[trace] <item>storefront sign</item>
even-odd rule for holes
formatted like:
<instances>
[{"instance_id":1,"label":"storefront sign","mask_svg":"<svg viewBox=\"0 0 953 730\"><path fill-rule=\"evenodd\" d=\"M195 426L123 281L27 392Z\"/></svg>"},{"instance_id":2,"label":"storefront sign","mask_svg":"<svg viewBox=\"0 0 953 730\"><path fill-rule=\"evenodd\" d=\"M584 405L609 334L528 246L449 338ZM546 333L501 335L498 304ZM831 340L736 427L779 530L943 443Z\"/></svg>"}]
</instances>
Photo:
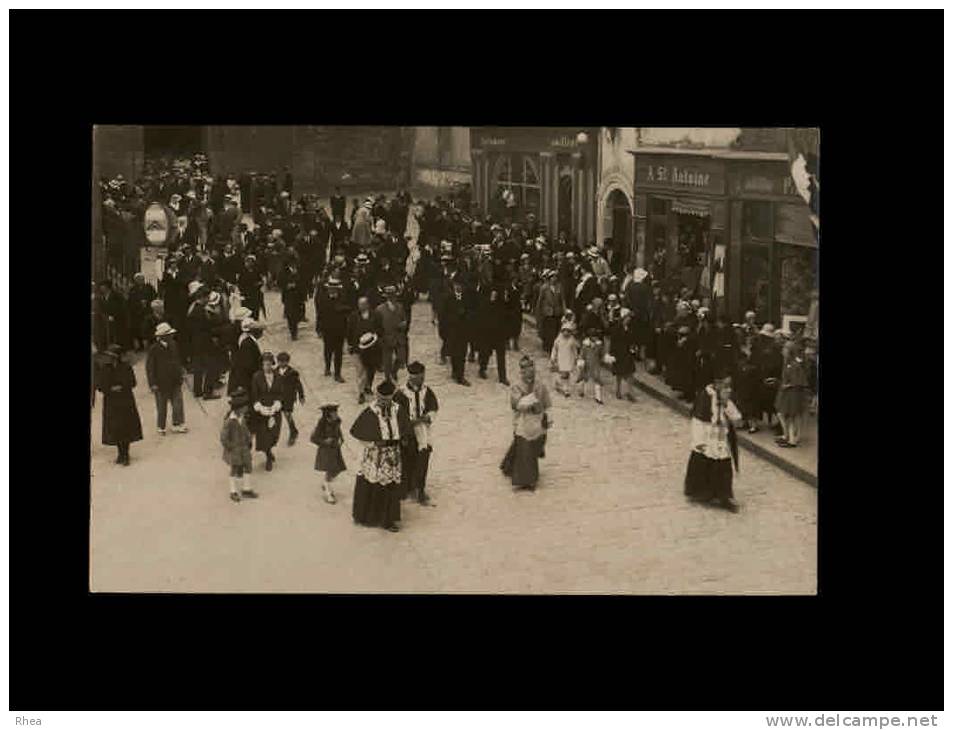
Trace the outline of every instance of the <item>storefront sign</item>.
<instances>
[{"instance_id":1,"label":"storefront sign","mask_svg":"<svg viewBox=\"0 0 953 730\"><path fill-rule=\"evenodd\" d=\"M779 165L770 169L755 172L743 171L735 171L730 174L730 186L731 195L735 197L742 197L746 195L756 195L794 197L799 195L789 170L786 165Z\"/></svg>"},{"instance_id":2,"label":"storefront sign","mask_svg":"<svg viewBox=\"0 0 953 730\"><path fill-rule=\"evenodd\" d=\"M592 129L573 128L519 127L473 127L471 131L471 139L476 141L475 148L528 153L539 152L577 152L581 150L576 138L580 131L586 132L590 139L598 139L592 133Z\"/></svg>"},{"instance_id":3,"label":"storefront sign","mask_svg":"<svg viewBox=\"0 0 953 730\"><path fill-rule=\"evenodd\" d=\"M640 155L636 154L636 188L660 188L716 194L724 194L725 183L724 164L718 161L701 159L683 156Z\"/></svg>"}]
</instances>

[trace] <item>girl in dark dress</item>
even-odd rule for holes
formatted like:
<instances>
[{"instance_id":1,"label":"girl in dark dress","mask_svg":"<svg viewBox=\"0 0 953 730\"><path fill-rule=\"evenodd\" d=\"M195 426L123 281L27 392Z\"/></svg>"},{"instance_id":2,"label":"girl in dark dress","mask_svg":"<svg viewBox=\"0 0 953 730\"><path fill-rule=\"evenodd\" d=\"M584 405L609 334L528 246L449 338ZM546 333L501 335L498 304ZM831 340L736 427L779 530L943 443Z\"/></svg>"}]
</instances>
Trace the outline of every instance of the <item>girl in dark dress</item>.
<instances>
[{"instance_id":1,"label":"girl in dark dress","mask_svg":"<svg viewBox=\"0 0 953 730\"><path fill-rule=\"evenodd\" d=\"M337 404L330 403L321 406L322 415L311 435L311 442L318 446L315 464L315 470L325 472L325 480L322 486L323 498L328 504L336 504L336 499L332 487L332 483L336 476L347 469L341 451L343 440Z\"/></svg>"},{"instance_id":2,"label":"girl in dark dress","mask_svg":"<svg viewBox=\"0 0 953 730\"><path fill-rule=\"evenodd\" d=\"M122 361L122 349L120 345L114 344L109 346L97 372L97 389L103 393L102 436L103 445L117 445L118 453L116 463L126 466L130 464L129 449L131 443L142 439L142 429L133 391L136 385L135 375L129 364Z\"/></svg>"},{"instance_id":3,"label":"girl in dark dress","mask_svg":"<svg viewBox=\"0 0 953 730\"><path fill-rule=\"evenodd\" d=\"M631 402L635 402L632 382L635 370L635 364L634 351L637 346L631 310L622 307L619 314L619 319L613 326L610 332L610 354L613 359L612 366L612 371L616 379L616 398L622 399L621 385L624 381L627 385L625 397Z\"/></svg>"}]
</instances>

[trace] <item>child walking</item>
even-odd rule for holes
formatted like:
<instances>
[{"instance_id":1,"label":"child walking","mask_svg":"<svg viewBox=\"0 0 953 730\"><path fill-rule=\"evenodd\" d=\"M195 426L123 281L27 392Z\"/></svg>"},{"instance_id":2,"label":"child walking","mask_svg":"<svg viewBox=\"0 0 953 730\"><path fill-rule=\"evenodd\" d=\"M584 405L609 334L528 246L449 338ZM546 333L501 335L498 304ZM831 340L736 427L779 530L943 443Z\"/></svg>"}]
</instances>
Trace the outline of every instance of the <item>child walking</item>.
<instances>
[{"instance_id":1,"label":"child walking","mask_svg":"<svg viewBox=\"0 0 953 730\"><path fill-rule=\"evenodd\" d=\"M290 366L290 355L286 352L280 352L277 356L277 367L276 371L281 379L281 391L282 411L289 428L288 447L293 446L298 436L298 431L293 416L293 411L296 400L303 405L306 401L299 373Z\"/></svg>"},{"instance_id":2,"label":"child walking","mask_svg":"<svg viewBox=\"0 0 953 730\"><path fill-rule=\"evenodd\" d=\"M603 404L602 393L602 366L605 353L605 348L601 329L590 327L582 344L580 359L582 363L576 380L580 384L579 397L586 397L586 384L592 382L594 387L594 399L598 404Z\"/></svg>"},{"instance_id":3,"label":"child walking","mask_svg":"<svg viewBox=\"0 0 953 730\"><path fill-rule=\"evenodd\" d=\"M555 384L556 390L568 398L571 394L571 375L576 366L579 355L579 345L573 334L575 326L570 322L564 322L561 327L560 334L554 342L551 354L551 367L558 375Z\"/></svg>"},{"instance_id":4,"label":"child walking","mask_svg":"<svg viewBox=\"0 0 953 730\"><path fill-rule=\"evenodd\" d=\"M251 488L250 476L252 469L251 447L252 443L251 433L245 421L246 412L250 401L247 392L240 385L233 393L229 402L229 408L220 435L220 441L223 447L223 459L230 467L230 499L237 503L241 501L243 496L249 498L257 498L258 494Z\"/></svg>"},{"instance_id":5,"label":"child walking","mask_svg":"<svg viewBox=\"0 0 953 730\"><path fill-rule=\"evenodd\" d=\"M315 470L325 472L325 481L322 486L323 498L328 504L336 504L336 499L332 487L332 483L336 476L347 469L341 451L343 440L341 428L341 420L338 414L338 404L330 403L321 406L322 414L311 436L311 442L318 446L315 464Z\"/></svg>"}]
</instances>

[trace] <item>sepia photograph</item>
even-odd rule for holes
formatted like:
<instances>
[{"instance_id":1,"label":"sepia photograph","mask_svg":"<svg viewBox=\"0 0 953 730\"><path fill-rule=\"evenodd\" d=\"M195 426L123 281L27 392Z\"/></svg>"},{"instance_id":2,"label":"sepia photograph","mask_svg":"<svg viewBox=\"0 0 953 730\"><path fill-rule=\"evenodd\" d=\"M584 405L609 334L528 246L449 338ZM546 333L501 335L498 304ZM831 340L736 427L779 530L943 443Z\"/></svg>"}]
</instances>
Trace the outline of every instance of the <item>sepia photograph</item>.
<instances>
[{"instance_id":1,"label":"sepia photograph","mask_svg":"<svg viewBox=\"0 0 953 730\"><path fill-rule=\"evenodd\" d=\"M815 595L817 591L819 352L820 129L795 127L177 126L96 124L93 133L91 332L90 591L112 593Z\"/></svg>"}]
</instances>

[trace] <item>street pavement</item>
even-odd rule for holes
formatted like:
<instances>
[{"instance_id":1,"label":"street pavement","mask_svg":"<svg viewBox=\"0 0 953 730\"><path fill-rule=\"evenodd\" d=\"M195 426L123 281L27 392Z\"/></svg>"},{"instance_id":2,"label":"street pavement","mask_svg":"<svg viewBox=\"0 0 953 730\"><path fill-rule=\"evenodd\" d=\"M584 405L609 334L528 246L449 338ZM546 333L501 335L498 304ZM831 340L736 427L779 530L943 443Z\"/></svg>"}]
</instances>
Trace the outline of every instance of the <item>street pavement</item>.
<instances>
[{"instance_id":1,"label":"street pavement","mask_svg":"<svg viewBox=\"0 0 953 730\"><path fill-rule=\"evenodd\" d=\"M401 533L353 525L350 514L358 447L348 435L344 456L350 470L336 479L337 505L321 501L321 474L313 470L315 447L308 440L323 401L339 401L346 431L359 411L353 367L345 354L344 385L323 377L322 341L314 334L311 304L298 342L290 342L277 293L267 293L268 326L262 349L287 350L305 382L307 404L294 410L300 433L298 444L288 449L285 425L274 472L264 473L261 455L255 454L254 486L261 498L236 504L228 500L228 473L218 440L226 400L202 402L207 415L190 395L185 394L188 434L157 435L154 402L146 384L142 358L135 363L138 403L145 439L131 446L131 467L114 465L115 448L101 446L101 393L92 414L91 587L92 591L155 592L745 594L814 594L817 588L817 490L745 451L734 487L742 512L734 514L687 503L681 493L689 445L689 424L684 417L641 392L636 404L615 400L612 386L606 387L606 404L554 395L554 417L537 492L515 492L497 468L513 432L506 388L497 382L492 358L488 380L478 380L475 363L466 366L471 389L454 384L438 361L439 344L426 300L414 305L410 355L427 365L427 381L441 401L429 482L436 508L404 503ZM534 330L525 331L521 345L537 359L539 376L552 381ZM518 377L518 353L509 352L509 378Z\"/></svg>"}]
</instances>

